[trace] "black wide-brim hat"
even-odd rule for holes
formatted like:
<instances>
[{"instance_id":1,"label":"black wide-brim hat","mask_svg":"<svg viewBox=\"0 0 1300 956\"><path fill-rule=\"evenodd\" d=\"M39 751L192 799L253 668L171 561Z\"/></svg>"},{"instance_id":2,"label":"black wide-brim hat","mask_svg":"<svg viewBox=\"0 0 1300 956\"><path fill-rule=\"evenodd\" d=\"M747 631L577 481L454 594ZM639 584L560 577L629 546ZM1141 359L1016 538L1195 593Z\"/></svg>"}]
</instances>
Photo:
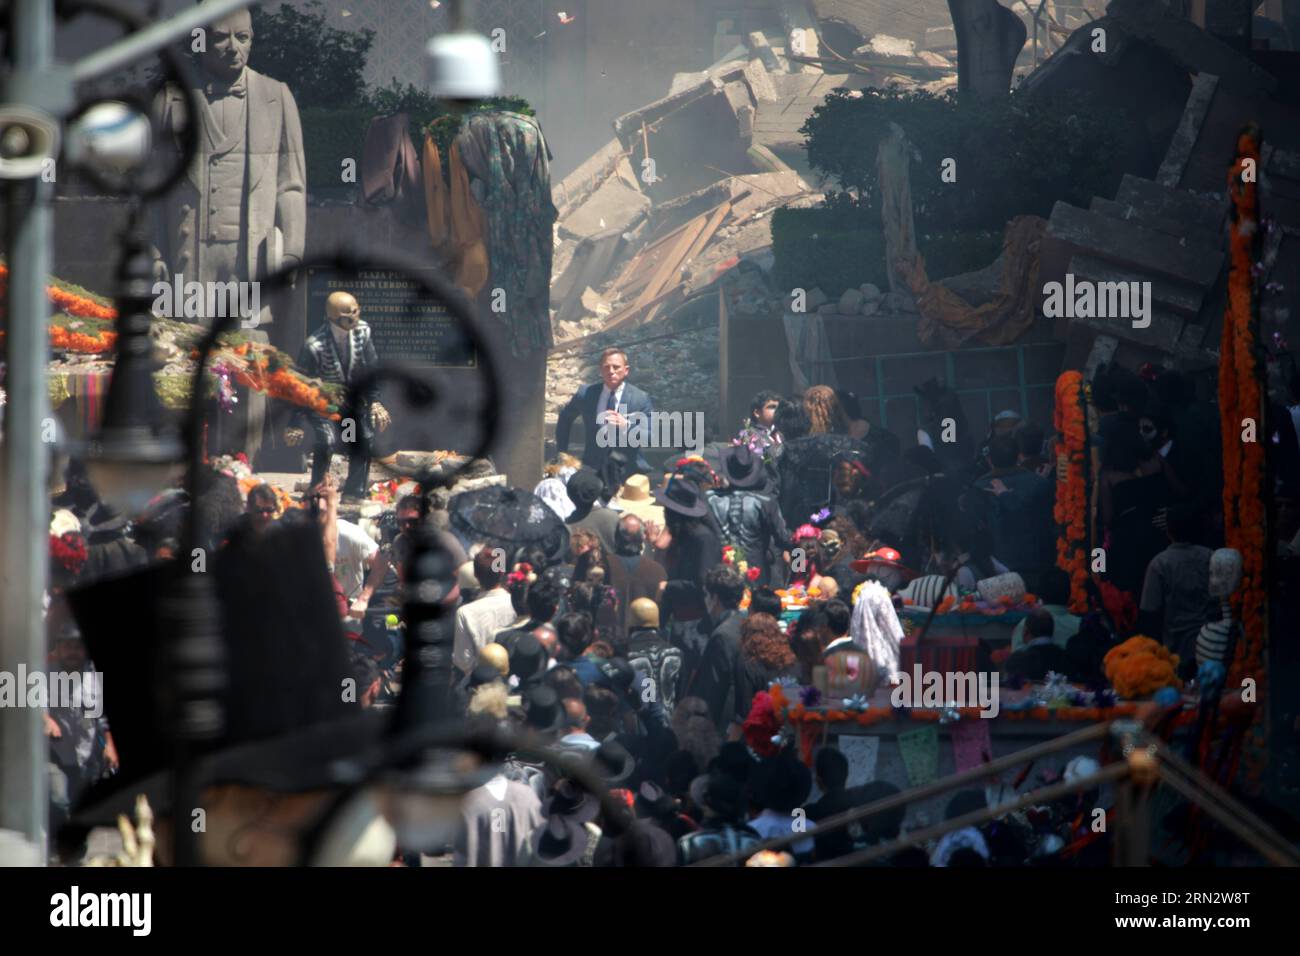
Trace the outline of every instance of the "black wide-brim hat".
<instances>
[{"instance_id":1,"label":"black wide-brim hat","mask_svg":"<svg viewBox=\"0 0 1300 956\"><path fill-rule=\"evenodd\" d=\"M599 746L594 755L596 770L611 788L621 787L631 779L636 770L636 760L624 745L615 740L607 740Z\"/></svg>"},{"instance_id":2,"label":"black wide-brim hat","mask_svg":"<svg viewBox=\"0 0 1300 956\"><path fill-rule=\"evenodd\" d=\"M697 485L687 479L671 477L666 488L654 491L655 501L667 509L688 517L701 517L707 513L708 506L703 494Z\"/></svg>"},{"instance_id":3,"label":"black wide-brim hat","mask_svg":"<svg viewBox=\"0 0 1300 956\"><path fill-rule=\"evenodd\" d=\"M550 795L543 804L542 811L544 817L564 816L582 824L595 820L601 809L600 802L595 795L584 789L569 777L561 777L554 785ZM579 762L583 762L591 758L583 758Z\"/></svg>"},{"instance_id":4,"label":"black wide-brim hat","mask_svg":"<svg viewBox=\"0 0 1300 956\"><path fill-rule=\"evenodd\" d=\"M225 724L220 736L197 749L195 769L199 784L238 783L290 793L333 786L341 764L372 752L382 739L385 720L343 696L344 680L355 678L333 597L333 588L317 528L309 524L276 525L260 536L237 529L223 549L209 558L216 624L222 640L226 686L220 696ZM167 733L170 718L156 703L171 685L171 675L161 671L174 635L159 613L160 597L175 588L179 575L191 574L188 555L184 561L156 564L70 592L69 601L96 669L107 675L102 698L121 766L117 775L89 789L74 813L72 826L112 825L118 812L131 813L135 793L146 792L157 815L170 814L170 780L175 749Z\"/></svg>"},{"instance_id":5,"label":"black wide-brim hat","mask_svg":"<svg viewBox=\"0 0 1300 956\"><path fill-rule=\"evenodd\" d=\"M728 449L723 459L721 473L732 487L743 490L758 486L766 482L766 476L761 458L745 445L735 445Z\"/></svg>"},{"instance_id":6,"label":"black wide-brim hat","mask_svg":"<svg viewBox=\"0 0 1300 956\"><path fill-rule=\"evenodd\" d=\"M590 836L584 824L570 816L557 814L550 817L534 830L531 841L535 862L540 866L570 866L582 858L586 852Z\"/></svg>"}]
</instances>

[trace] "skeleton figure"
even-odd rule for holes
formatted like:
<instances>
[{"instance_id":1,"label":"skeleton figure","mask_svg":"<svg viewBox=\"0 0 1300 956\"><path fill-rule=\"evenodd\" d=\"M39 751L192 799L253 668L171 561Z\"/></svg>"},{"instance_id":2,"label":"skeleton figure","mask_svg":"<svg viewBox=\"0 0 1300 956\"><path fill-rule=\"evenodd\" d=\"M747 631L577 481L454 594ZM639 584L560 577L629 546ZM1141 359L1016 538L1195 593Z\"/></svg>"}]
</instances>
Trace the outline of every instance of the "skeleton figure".
<instances>
[{"instance_id":1,"label":"skeleton figure","mask_svg":"<svg viewBox=\"0 0 1300 956\"><path fill-rule=\"evenodd\" d=\"M307 337L297 361L298 367L304 374L337 384L349 385L380 364L369 326L360 319L361 310L355 296L339 290L326 299L326 323ZM361 396L359 408L344 410L339 423L303 410L297 416L309 416L314 438L311 483L313 488L325 478L333 453L342 449L342 443L360 443L349 459L348 475L343 490L344 497L364 497L367 490L370 446L375 430L385 431L391 422L388 412L378 401L378 386L376 382ZM286 430L285 439L290 446L297 446L304 437L304 429L296 424Z\"/></svg>"},{"instance_id":2,"label":"skeleton figure","mask_svg":"<svg viewBox=\"0 0 1300 956\"><path fill-rule=\"evenodd\" d=\"M135 825L123 814L118 815L118 826L124 849L115 857L102 856L89 859L84 865L91 867L152 867L155 844L155 836L153 830L153 813L144 794L139 794L136 799L135 810Z\"/></svg>"},{"instance_id":3,"label":"skeleton figure","mask_svg":"<svg viewBox=\"0 0 1300 956\"><path fill-rule=\"evenodd\" d=\"M1196 656L1199 667L1205 673L1207 664L1217 665L1217 671L1222 671L1226 665L1225 656L1235 625L1229 600L1242 581L1242 556L1236 549L1220 548L1211 555L1209 573L1209 595L1221 601L1221 620L1206 623L1199 632L1196 644ZM1210 668L1211 674L1216 668Z\"/></svg>"}]
</instances>

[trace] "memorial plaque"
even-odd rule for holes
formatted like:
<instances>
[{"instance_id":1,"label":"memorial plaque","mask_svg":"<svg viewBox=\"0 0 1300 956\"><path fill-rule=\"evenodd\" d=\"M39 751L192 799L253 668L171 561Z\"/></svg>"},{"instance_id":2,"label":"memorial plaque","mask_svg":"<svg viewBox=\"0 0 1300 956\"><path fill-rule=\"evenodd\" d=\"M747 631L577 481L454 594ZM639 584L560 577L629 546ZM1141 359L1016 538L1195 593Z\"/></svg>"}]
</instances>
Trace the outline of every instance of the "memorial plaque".
<instances>
[{"instance_id":1,"label":"memorial plaque","mask_svg":"<svg viewBox=\"0 0 1300 956\"><path fill-rule=\"evenodd\" d=\"M377 353L382 360L397 361L428 368L477 368L477 356L460 326L441 303L435 301L416 283L402 273L385 270L368 270L356 273L341 273L325 268L308 268L306 280L307 331L313 331L324 322L326 298L335 291L351 292L360 305L362 320L369 324Z\"/></svg>"}]
</instances>

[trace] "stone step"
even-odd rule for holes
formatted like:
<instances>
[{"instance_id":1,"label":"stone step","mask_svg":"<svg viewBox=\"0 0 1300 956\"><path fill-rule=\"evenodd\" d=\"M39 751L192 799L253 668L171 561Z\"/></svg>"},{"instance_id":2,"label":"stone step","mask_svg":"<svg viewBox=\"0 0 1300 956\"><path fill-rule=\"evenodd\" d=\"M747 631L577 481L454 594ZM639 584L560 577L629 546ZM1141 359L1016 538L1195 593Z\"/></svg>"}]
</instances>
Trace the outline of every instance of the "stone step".
<instances>
[{"instance_id":1,"label":"stone step","mask_svg":"<svg viewBox=\"0 0 1300 956\"><path fill-rule=\"evenodd\" d=\"M1141 207L1101 197L1093 197L1089 204L1089 209L1117 219L1153 229L1180 240L1180 244L1189 244L1211 251L1221 248L1218 234L1203 230L1189 230L1187 221L1155 215L1144 211Z\"/></svg>"},{"instance_id":2,"label":"stone step","mask_svg":"<svg viewBox=\"0 0 1300 956\"><path fill-rule=\"evenodd\" d=\"M1185 224L1185 235L1203 232L1210 234L1218 242L1228 207L1227 198L1217 199L1165 186L1155 181L1125 174L1115 197L1116 202L1136 208L1140 217L1181 222Z\"/></svg>"},{"instance_id":3,"label":"stone step","mask_svg":"<svg viewBox=\"0 0 1300 956\"><path fill-rule=\"evenodd\" d=\"M1112 337L1170 354L1176 350L1183 335L1184 326L1188 324L1183 317L1156 307L1152 310L1150 326L1143 328L1134 328L1130 318L1093 318L1072 320L1086 324Z\"/></svg>"},{"instance_id":4,"label":"stone step","mask_svg":"<svg viewBox=\"0 0 1300 956\"><path fill-rule=\"evenodd\" d=\"M1152 296L1157 304L1174 312L1193 319L1199 312L1203 302L1203 295L1200 288L1131 270L1119 265L1086 255L1076 255L1071 259L1069 271L1079 280L1095 282L1119 282L1152 281Z\"/></svg>"},{"instance_id":5,"label":"stone step","mask_svg":"<svg viewBox=\"0 0 1300 956\"><path fill-rule=\"evenodd\" d=\"M1045 281L1065 273L1070 259L1079 254L1087 255L1122 266L1205 289L1215 282L1225 258L1222 251L1186 243L1162 232L1124 220L1057 202L1053 208L1042 244L1043 273Z\"/></svg>"}]
</instances>

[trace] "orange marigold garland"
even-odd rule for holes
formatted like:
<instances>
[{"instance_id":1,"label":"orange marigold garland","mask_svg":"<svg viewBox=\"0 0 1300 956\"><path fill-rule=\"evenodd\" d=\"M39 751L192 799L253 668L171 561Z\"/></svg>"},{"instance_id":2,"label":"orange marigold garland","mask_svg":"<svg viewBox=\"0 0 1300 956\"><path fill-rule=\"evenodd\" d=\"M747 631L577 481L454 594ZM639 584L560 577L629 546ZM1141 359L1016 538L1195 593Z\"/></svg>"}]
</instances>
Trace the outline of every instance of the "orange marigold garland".
<instances>
[{"instance_id":1,"label":"orange marigold garland","mask_svg":"<svg viewBox=\"0 0 1300 956\"><path fill-rule=\"evenodd\" d=\"M1064 475L1058 474L1054 517L1061 530L1057 543L1057 565L1069 575L1070 583L1069 610L1075 614L1085 613L1088 608L1086 585L1088 573L1086 544L1087 510L1086 467L1087 451L1087 433L1083 399L1083 377L1080 371L1068 371L1061 374L1056 382L1054 424L1060 438L1057 443L1057 456L1065 460Z\"/></svg>"},{"instance_id":2,"label":"orange marigold garland","mask_svg":"<svg viewBox=\"0 0 1300 956\"><path fill-rule=\"evenodd\" d=\"M1260 441L1242 441L1243 422L1249 418L1261 430L1261 391L1256 362L1255 285L1252 273L1256 241L1260 232L1257 184L1242 177L1248 164L1257 171L1260 163L1260 131L1251 123L1238 136L1236 157L1228 174L1228 189L1232 202L1227 309L1222 331L1218 384L1224 471L1223 507L1226 545L1239 551L1243 558L1243 583L1232 599L1243 626L1228 676L1227 687L1240 687L1245 677L1253 678L1261 692L1265 681L1264 655L1266 636L1264 573L1266 522L1263 498L1264 450ZM1244 748L1247 783L1253 788L1260 786L1266 755L1262 726L1257 719Z\"/></svg>"}]
</instances>

